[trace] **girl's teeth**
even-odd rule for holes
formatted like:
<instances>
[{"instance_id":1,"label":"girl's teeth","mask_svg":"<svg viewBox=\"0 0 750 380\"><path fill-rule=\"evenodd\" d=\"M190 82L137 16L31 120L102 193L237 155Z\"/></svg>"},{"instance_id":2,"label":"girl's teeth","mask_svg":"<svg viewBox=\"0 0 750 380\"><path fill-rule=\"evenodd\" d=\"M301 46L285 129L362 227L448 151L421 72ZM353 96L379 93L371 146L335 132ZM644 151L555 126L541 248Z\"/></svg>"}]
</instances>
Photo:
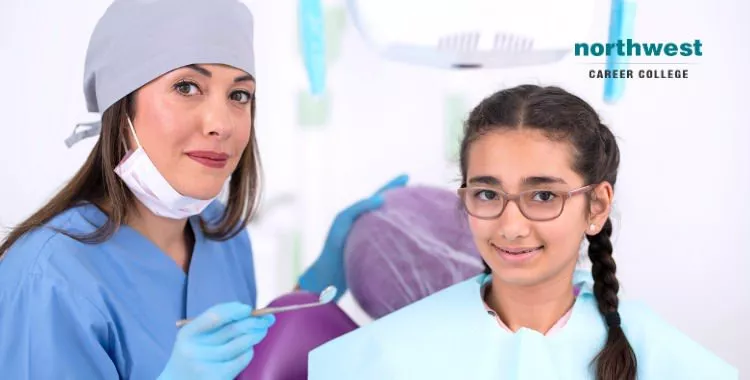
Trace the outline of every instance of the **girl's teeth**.
<instances>
[{"instance_id":1,"label":"girl's teeth","mask_svg":"<svg viewBox=\"0 0 750 380\"><path fill-rule=\"evenodd\" d=\"M523 254L531 252L535 250L536 249L529 249L527 250L515 252L505 251L505 252L510 254L514 254L518 255L519 254Z\"/></svg>"}]
</instances>

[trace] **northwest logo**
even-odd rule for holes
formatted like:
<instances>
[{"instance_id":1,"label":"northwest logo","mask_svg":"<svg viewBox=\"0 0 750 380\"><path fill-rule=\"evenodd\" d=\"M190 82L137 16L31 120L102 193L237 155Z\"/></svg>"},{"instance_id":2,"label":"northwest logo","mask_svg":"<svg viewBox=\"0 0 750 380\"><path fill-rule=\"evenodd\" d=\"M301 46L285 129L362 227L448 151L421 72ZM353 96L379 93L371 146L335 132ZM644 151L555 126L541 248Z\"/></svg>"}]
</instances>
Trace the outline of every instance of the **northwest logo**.
<instances>
[{"instance_id":1,"label":"northwest logo","mask_svg":"<svg viewBox=\"0 0 750 380\"><path fill-rule=\"evenodd\" d=\"M636 56L654 57L665 56L672 57L679 56L686 57L703 55L702 49L703 45L701 40L697 39L692 42L685 42L679 43L669 42L651 43L635 42L631 39L626 39L611 43L575 43L575 56L625 56L629 57Z\"/></svg>"}]
</instances>

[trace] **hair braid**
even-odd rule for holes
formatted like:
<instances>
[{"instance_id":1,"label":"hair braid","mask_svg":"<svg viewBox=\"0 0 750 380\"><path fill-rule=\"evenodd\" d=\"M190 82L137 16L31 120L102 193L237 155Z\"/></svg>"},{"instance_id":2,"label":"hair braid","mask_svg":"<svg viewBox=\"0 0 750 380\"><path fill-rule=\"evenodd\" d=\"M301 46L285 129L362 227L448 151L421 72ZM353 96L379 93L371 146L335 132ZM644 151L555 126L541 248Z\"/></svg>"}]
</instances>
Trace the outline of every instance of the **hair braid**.
<instances>
[{"instance_id":1,"label":"hair braid","mask_svg":"<svg viewBox=\"0 0 750 380\"><path fill-rule=\"evenodd\" d=\"M604 347L594 360L596 364L596 380L634 380L636 376L637 363L634 351L627 340L620 324L620 318L618 310L619 298L618 300L619 283L616 277L616 264L612 256L613 248L610 239L612 232L612 224L609 217L600 232L592 236L586 235L589 242L589 256L592 263L592 273L594 280L594 292L598 305L599 310L607 323L608 331L606 343Z\"/></svg>"}]
</instances>

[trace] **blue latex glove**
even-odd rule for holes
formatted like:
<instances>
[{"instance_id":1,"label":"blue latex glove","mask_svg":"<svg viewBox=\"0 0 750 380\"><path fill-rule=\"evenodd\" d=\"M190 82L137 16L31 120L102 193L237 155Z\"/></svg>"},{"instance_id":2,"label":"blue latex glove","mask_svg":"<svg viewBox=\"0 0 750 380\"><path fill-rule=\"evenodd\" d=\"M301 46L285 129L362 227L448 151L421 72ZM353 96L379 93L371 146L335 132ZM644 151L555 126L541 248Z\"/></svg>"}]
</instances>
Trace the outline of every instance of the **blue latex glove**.
<instances>
[{"instance_id":1,"label":"blue latex glove","mask_svg":"<svg viewBox=\"0 0 750 380\"><path fill-rule=\"evenodd\" d=\"M337 288L336 301L346 292L347 288L343 262L343 253L347 237L353 224L358 217L364 213L379 208L383 202L383 193L389 190L405 186L410 178L404 174L395 178L379 189L371 196L357 202L344 210L337 215L330 229L321 254L313 264L299 279L299 287L309 292L318 293L331 284Z\"/></svg>"},{"instance_id":2,"label":"blue latex glove","mask_svg":"<svg viewBox=\"0 0 750 380\"><path fill-rule=\"evenodd\" d=\"M254 352L253 347L265 337L269 328L275 321L275 317L271 315L256 317L251 316L252 308L244 304L233 302L215 305L179 330L169 361L157 380L234 379L252 360Z\"/></svg>"}]
</instances>

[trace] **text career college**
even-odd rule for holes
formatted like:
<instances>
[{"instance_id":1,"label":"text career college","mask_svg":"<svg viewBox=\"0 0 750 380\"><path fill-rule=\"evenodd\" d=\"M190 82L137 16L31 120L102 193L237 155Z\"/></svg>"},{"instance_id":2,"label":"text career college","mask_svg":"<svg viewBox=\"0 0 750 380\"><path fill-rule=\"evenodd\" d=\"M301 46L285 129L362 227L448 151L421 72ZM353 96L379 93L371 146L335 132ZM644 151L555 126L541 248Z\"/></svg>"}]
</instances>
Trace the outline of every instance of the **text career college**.
<instances>
[{"instance_id":1,"label":"text career college","mask_svg":"<svg viewBox=\"0 0 750 380\"><path fill-rule=\"evenodd\" d=\"M612 78L615 79L630 79L634 78L649 79L688 79L688 69L642 69L638 70L628 69L593 69L589 71L589 78L606 79Z\"/></svg>"}]
</instances>

